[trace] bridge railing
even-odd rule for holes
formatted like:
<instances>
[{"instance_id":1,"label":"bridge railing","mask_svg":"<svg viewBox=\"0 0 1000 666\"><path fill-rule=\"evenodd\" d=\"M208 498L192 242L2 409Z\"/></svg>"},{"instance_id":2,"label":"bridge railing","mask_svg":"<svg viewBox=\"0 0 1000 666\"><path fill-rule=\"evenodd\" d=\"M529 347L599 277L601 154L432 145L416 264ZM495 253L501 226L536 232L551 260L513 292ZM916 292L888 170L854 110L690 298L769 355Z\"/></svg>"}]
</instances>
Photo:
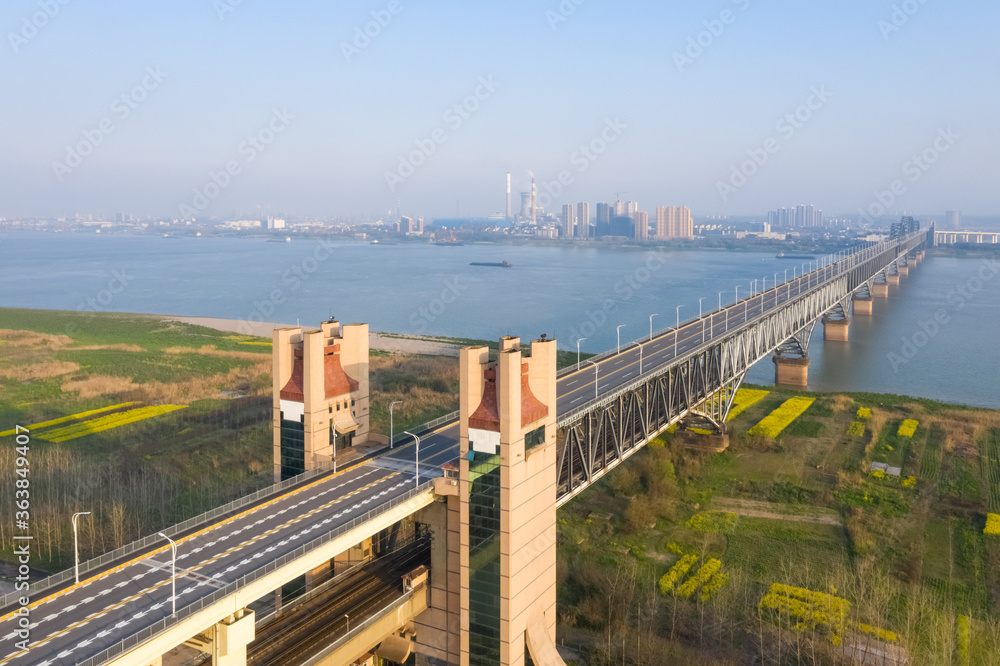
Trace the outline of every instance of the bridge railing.
<instances>
[{"instance_id":1,"label":"bridge railing","mask_svg":"<svg viewBox=\"0 0 1000 666\"><path fill-rule=\"evenodd\" d=\"M137 647L158 634L180 623L191 616L229 596L235 594L252 583L334 539L425 492L433 492L433 481L428 481L400 496L373 509L285 555L262 566L220 589L195 601L191 604L177 609L176 615L170 615L82 662L77 666L98 666Z\"/></svg>"},{"instance_id":2,"label":"bridge railing","mask_svg":"<svg viewBox=\"0 0 1000 666\"><path fill-rule=\"evenodd\" d=\"M316 468L281 482L271 485L162 530L164 534L172 538L183 535L194 528L211 523L220 517L240 510L272 496L281 494L288 489L327 474L333 470L333 463L325 463ZM166 545L163 538L157 535L149 535L117 549L80 563L79 572L81 579L102 570L110 564L147 551L158 543ZM36 597L46 591L74 581L75 571L71 568L30 584L28 591L14 591L0 597L0 609L17 604L21 596ZM454 412L411 429L413 432L422 433L436 428L445 423L459 419L459 412ZM396 442L407 439L408 435L400 434L393 438Z\"/></svg>"}]
</instances>

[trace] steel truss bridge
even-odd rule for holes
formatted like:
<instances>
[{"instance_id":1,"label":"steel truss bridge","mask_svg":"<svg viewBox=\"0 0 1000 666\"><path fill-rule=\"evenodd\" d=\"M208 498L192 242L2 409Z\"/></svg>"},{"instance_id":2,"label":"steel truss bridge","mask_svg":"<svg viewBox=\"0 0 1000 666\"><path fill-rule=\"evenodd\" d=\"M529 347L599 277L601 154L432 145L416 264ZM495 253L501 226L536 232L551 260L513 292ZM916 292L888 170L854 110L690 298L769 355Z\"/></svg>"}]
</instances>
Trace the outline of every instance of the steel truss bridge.
<instances>
[{"instance_id":1,"label":"steel truss bridge","mask_svg":"<svg viewBox=\"0 0 1000 666\"><path fill-rule=\"evenodd\" d=\"M871 245L821 265L818 269L764 290L736 303L666 331L617 354L613 352L604 357L640 358L638 370L628 382L612 382L613 388L597 393L591 401L567 412L560 411L558 440L558 505L562 505L668 427L691 415L699 415L722 432L736 393L751 365L773 354L784 357L807 357L812 330L821 318L847 320L854 294L867 298L874 283L886 283L886 276L896 274L898 265L906 265L906 256L927 242L928 231L918 231L896 240ZM604 358L592 369L599 383ZM589 366L575 372L591 373ZM642 356L654 361L643 364Z\"/></svg>"}]
</instances>

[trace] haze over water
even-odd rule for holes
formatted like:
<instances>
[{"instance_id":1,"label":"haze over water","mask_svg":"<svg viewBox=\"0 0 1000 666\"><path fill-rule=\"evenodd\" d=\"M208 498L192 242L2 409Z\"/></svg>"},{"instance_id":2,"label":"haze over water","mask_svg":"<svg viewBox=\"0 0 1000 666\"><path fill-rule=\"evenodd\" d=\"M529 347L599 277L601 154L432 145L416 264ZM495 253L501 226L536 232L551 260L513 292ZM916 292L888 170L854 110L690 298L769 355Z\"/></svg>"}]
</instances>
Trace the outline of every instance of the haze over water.
<instances>
[{"instance_id":1,"label":"haze over water","mask_svg":"<svg viewBox=\"0 0 1000 666\"><path fill-rule=\"evenodd\" d=\"M584 352L600 352L616 347L616 325L623 324L621 343L649 335L649 314L656 330L675 324L677 306L681 306L681 321L697 315L701 296L705 312L717 307L721 290L723 303L732 302L737 284L741 296L749 294L749 281L766 277L769 287L800 262L776 259L773 253L711 252L659 252L574 246L512 246L474 245L443 247L424 244L374 245L359 242L300 240L285 244L254 239L22 233L0 240L4 261L0 268L0 306L185 315L315 325L332 313L345 322L368 322L375 331L487 339L513 334L532 339L542 333L558 339L561 349L574 350L580 336ZM929 257L890 290L890 298L875 300L875 316L854 318L848 343L823 343L821 324L816 327L811 348L810 389L824 391L866 391L903 394L994 408L1000 407L995 381L1000 365L990 333L1000 329L1000 265L982 260ZM772 384L774 367L768 358L751 369L747 382ZM468 263L510 261L514 268L471 267ZM124 289L111 282L116 270L123 277Z\"/></svg>"}]
</instances>

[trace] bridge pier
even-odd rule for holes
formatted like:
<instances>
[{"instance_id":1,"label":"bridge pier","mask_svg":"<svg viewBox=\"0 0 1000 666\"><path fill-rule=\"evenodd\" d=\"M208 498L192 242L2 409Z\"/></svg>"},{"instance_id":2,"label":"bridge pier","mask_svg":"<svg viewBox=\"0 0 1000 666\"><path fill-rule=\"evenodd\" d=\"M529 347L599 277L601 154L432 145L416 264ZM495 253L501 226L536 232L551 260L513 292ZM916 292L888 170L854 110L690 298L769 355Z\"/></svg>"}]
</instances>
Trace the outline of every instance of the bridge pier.
<instances>
[{"instance_id":1,"label":"bridge pier","mask_svg":"<svg viewBox=\"0 0 1000 666\"><path fill-rule=\"evenodd\" d=\"M787 357L775 354L772 359L775 365L775 383L778 384L804 387L808 385L808 369L810 364L810 360L808 356L796 357Z\"/></svg>"},{"instance_id":2,"label":"bridge pier","mask_svg":"<svg viewBox=\"0 0 1000 666\"><path fill-rule=\"evenodd\" d=\"M909 265L902 265L897 267L897 268L899 275L907 276L909 273Z\"/></svg>"},{"instance_id":3,"label":"bridge pier","mask_svg":"<svg viewBox=\"0 0 1000 666\"><path fill-rule=\"evenodd\" d=\"M855 297L853 300L853 312L855 316L861 315L870 316L873 314L873 299L870 295L869 297Z\"/></svg>"},{"instance_id":4,"label":"bridge pier","mask_svg":"<svg viewBox=\"0 0 1000 666\"><path fill-rule=\"evenodd\" d=\"M875 298L887 298L889 294L888 283L874 283L871 288L872 296ZM898 284L898 278L897 281Z\"/></svg>"},{"instance_id":5,"label":"bridge pier","mask_svg":"<svg viewBox=\"0 0 1000 666\"><path fill-rule=\"evenodd\" d=\"M886 277L887 285L896 285L898 286L900 282L900 278L898 273L896 274L888 274Z\"/></svg>"},{"instance_id":6,"label":"bridge pier","mask_svg":"<svg viewBox=\"0 0 1000 666\"><path fill-rule=\"evenodd\" d=\"M847 319L833 319L824 317L822 321L824 328L824 341L832 341L845 342L849 341L849 331L850 321Z\"/></svg>"}]
</instances>

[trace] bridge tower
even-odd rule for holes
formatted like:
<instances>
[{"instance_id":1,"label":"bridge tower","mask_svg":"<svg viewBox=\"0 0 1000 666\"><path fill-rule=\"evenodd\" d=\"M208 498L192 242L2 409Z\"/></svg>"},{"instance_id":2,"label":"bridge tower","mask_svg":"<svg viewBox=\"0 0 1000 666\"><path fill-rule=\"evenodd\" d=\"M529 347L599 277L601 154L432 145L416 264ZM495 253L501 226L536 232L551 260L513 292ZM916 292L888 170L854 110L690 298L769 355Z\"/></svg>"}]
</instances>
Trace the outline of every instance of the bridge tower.
<instances>
[{"instance_id":1,"label":"bridge tower","mask_svg":"<svg viewBox=\"0 0 1000 666\"><path fill-rule=\"evenodd\" d=\"M332 319L322 323L319 330L296 328L276 329L273 334L273 443L275 480L280 481L332 462L335 443L337 452L368 440L369 433L369 336L367 324L344 325Z\"/></svg>"},{"instance_id":2,"label":"bridge tower","mask_svg":"<svg viewBox=\"0 0 1000 666\"><path fill-rule=\"evenodd\" d=\"M460 448L459 495L460 502L459 549L461 628L461 666L498 665L522 666L528 653L535 665L563 664L555 649L556 599L556 446L557 426L556 341L543 338L531 343L529 356L523 354L518 337L501 338L497 360L490 361L488 347L469 347L461 350Z\"/></svg>"}]
</instances>

